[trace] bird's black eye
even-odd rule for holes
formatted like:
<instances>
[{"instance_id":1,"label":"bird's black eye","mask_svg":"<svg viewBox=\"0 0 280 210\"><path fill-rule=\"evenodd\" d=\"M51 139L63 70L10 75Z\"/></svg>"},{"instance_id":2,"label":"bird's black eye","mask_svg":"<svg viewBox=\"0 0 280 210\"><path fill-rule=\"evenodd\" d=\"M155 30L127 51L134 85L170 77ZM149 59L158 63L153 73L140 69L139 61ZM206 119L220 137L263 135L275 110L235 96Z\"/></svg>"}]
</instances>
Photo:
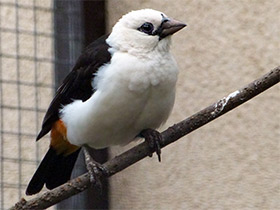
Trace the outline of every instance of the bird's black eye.
<instances>
[{"instance_id":1,"label":"bird's black eye","mask_svg":"<svg viewBox=\"0 0 280 210\"><path fill-rule=\"evenodd\" d=\"M138 30L147 34L152 35L154 28L153 24L148 22L145 22L142 26L138 28Z\"/></svg>"}]
</instances>

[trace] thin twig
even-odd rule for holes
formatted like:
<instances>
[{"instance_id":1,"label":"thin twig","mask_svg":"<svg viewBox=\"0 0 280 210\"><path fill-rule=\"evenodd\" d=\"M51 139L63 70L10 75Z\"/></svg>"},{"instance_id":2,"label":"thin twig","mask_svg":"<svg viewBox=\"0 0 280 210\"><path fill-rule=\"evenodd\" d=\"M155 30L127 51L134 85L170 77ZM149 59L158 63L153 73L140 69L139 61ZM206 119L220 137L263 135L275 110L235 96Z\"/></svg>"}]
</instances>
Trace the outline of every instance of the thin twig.
<instances>
[{"instance_id":1,"label":"thin twig","mask_svg":"<svg viewBox=\"0 0 280 210\"><path fill-rule=\"evenodd\" d=\"M161 133L163 138L160 146L164 147L172 143L191 132L242 104L276 84L280 81L280 67L277 67L269 72L269 73L256 80L244 87L228 95L217 102L184 120L170 127ZM90 186L88 172L54 189L47 192L36 198L27 201L23 198L10 209L40 209L49 207L71 196L83 191ZM135 163L149 155L151 151L147 143L143 142L102 165L107 168L109 172L108 176L111 176ZM104 176L101 173L100 176Z\"/></svg>"}]
</instances>

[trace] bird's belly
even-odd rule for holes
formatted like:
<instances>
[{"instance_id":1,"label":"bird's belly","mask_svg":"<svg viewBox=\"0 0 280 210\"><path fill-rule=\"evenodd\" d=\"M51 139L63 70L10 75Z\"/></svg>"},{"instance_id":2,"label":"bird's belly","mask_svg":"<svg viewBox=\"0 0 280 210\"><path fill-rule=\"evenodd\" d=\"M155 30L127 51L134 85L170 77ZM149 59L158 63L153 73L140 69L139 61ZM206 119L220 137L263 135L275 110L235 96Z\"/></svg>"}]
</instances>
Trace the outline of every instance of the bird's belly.
<instances>
[{"instance_id":1,"label":"bird's belly","mask_svg":"<svg viewBox=\"0 0 280 210\"><path fill-rule=\"evenodd\" d=\"M63 121L67 128L67 137L70 143L77 145L87 144L94 148L103 148L112 145L125 144L133 140L143 129L150 128L156 128L162 124L167 118L173 106L175 94L175 87L177 76L177 68L171 56L167 59L163 59L166 63L159 67L148 62L144 62L135 57L122 53L114 53L110 65L106 65L99 70L93 81L93 86L97 90L86 102L76 101L64 107L61 112Z\"/></svg>"},{"instance_id":2,"label":"bird's belly","mask_svg":"<svg viewBox=\"0 0 280 210\"><path fill-rule=\"evenodd\" d=\"M154 87L142 92L133 92L126 88L122 90L116 91L96 92L87 102L76 101L64 108L63 120L67 127L67 136L70 143L77 145L87 144L95 149L104 148L113 145L123 145L128 143L134 139L144 128L156 128L160 126L160 124L166 120L172 108L174 100L174 90L163 90L160 88Z\"/></svg>"}]
</instances>

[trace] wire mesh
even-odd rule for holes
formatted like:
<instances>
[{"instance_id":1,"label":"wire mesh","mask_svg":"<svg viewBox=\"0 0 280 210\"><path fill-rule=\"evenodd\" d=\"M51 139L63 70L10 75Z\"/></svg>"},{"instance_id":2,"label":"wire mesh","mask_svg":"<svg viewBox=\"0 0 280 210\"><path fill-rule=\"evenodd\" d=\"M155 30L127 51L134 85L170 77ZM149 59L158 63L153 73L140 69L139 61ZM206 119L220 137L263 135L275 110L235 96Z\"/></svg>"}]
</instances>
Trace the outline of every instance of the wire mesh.
<instances>
[{"instance_id":1,"label":"wire mesh","mask_svg":"<svg viewBox=\"0 0 280 210\"><path fill-rule=\"evenodd\" d=\"M49 135L35 144L35 139L40 128L43 117L53 96L54 91L61 83L73 66L83 47L85 42L96 38L105 32L104 1L100 1L52 0L1 0L0 7L0 130L0 209L7 209L25 195L25 190L29 181L49 146ZM96 208L108 206L107 190L97 199L87 199L94 193L90 191L59 204L58 209L66 206L77 207L86 206L94 202ZM77 176L85 171L84 163L78 159L73 175ZM103 160L107 155L106 151L104 155L94 154ZM90 28L91 32L85 31L85 25ZM98 19L93 23L91 19Z\"/></svg>"},{"instance_id":2,"label":"wire mesh","mask_svg":"<svg viewBox=\"0 0 280 210\"><path fill-rule=\"evenodd\" d=\"M1 0L0 5L0 112L0 209L7 209L24 195L27 184L35 170L42 156L48 148L49 140L42 140L36 144L35 139L40 127L42 119L53 94L54 86L54 77L53 73L54 65L53 40L54 40L53 23L53 2L50 0L46 1L38 0L21 1L17 0Z\"/></svg>"}]
</instances>

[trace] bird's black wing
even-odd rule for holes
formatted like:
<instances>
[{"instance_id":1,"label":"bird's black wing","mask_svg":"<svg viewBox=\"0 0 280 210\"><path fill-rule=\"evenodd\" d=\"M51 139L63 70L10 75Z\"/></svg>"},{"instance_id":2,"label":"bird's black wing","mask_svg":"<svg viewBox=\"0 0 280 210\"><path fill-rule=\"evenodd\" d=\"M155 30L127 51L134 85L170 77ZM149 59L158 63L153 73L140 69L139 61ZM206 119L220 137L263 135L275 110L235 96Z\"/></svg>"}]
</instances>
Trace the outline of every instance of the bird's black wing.
<instances>
[{"instance_id":1,"label":"bird's black wing","mask_svg":"<svg viewBox=\"0 0 280 210\"><path fill-rule=\"evenodd\" d=\"M50 131L53 125L59 118L59 111L63 105L66 105L70 103L74 100L80 100L85 101L91 97L94 92L92 85L92 80L95 74L101 66L109 62L111 58L111 54L108 52L109 46L106 42L107 36L103 36L92 43L88 46L78 59L73 69L64 80L60 87L58 89L47 111L42 124L42 129L38 135L36 140L38 140L45 135Z\"/></svg>"}]
</instances>

